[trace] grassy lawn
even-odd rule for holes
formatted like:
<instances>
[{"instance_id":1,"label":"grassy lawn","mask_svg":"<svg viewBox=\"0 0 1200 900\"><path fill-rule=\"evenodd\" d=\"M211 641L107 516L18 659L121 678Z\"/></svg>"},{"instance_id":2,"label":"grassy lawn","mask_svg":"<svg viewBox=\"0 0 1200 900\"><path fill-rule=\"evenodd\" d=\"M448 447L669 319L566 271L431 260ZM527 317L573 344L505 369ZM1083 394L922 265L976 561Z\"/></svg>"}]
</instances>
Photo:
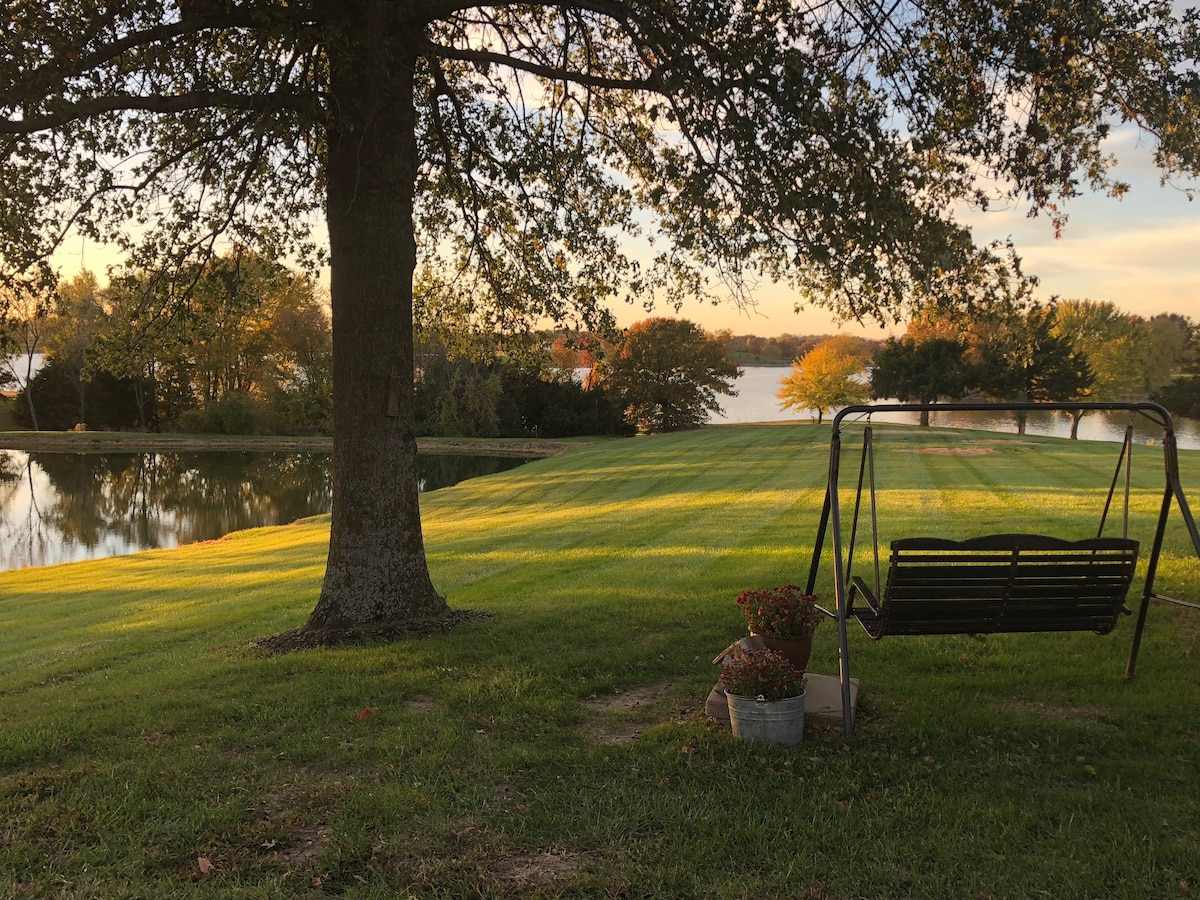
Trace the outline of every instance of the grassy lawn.
<instances>
[{"instance_id":1,"label":"grassy lawn","mask_svg":"<svg viewBox=\"0 0 1200 900\"><path fill-rule=\"evenodd\" d=\"M678 435L583 444L568 453L429 495L423 501L431 571L452 604L492 615L450 634L407 644L269 656L251 649L253 638L300 625L317 599L329 523L323 518L175 550L0 576L0 895L8 897L640 897L681 896L843 898L1181 897L1200 889L1200 612L1152 607L1136 680L1122 675L1133 627L1127 619L1107 638L1091 634L887 639L877 644L852 631L851 660L863 686L857 735L847 744L838 730L811 730L798 749L741 745L699 712L716 675L710 659L744 631L733 597L742 589L804 579L825 481L827 427L727 426ZM882 538L1027 530L1081 537L1093 533L1116 459L1116 445L891 426L878 436ZM1158 448L1136 449L1132 531L1148 545L1161 490ZM1200 601L1200 567L1174 525L1158 587ZM837 673L835 628L820 626L811 671ZM1183 453L1184 481L1200 503L1200 452ZM826 564L819 591L828 598L832 574Z\"/></svg>"}]
</instances>

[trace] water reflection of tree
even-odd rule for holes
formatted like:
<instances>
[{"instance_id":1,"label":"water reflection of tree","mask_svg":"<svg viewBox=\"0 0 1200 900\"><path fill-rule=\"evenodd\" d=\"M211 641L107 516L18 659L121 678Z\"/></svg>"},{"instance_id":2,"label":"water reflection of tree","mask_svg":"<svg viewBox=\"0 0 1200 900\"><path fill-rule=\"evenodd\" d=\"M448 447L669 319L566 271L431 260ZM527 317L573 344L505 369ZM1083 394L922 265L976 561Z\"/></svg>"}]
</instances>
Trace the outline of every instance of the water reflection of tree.
<instances>
[{"instance_id":1,"label":"water reflection of tree","mask_svg":"<svg viewBox=\"0 0 1200 900\"><path fill-rule=\"evenodd\" d=\"M453 455L420 455L418 459L419 487L421 491L426 492L453 485L469 478L492 474L510 469L522 464L526 460L518 458L469 456Z\"/></svg>"},{"instance_id":2,"label":"water reflection of tree","mask_svg":"<svg viewBox=\"0 0 1200 900\"><path fill-rule=\"evenodd\" d=\"M295 520L330 509L329 459L327 454L303 454L222 452L197 454L156 453L138 454L33 454L33 460L47 474L59 498L45 514L62 533L62 540L92 548L103 542L118 541L130 548L167 546L218 537L231 531Z\"/></svg>"},{"instance_id":3,"label":"water reflection of tree","mask_svg":"<svg viewBox=\"0 0 1200 900\"><path fill-rule=\"evenodd\" d=\"M45 556L54 543L52 531L45 521L38 503L38 492L34 483L33 464L27 454L9 451L0 451L0 546L4 547L3 569L19 568ZM23 489L28 493L28 500L23 504L20 495Z\"/></svg>"},{"instance_id":4,"label":"water reflection of tree","mask_svg":"<svg viewBox=\"0 0 1200 900\"><path fill-rule=\"evenodd\" d=\"M332 503L329 454L241 452L61 454L0 451L0 538L3 542L2 568L51 564L82 556L106 556L215 538L236 530L290 522L302 517L328 512ZM421 456L419 462L423 491L448 486L470 477L497 472L521 464L521 459L453 456Z\"/></svg>"}]
</instances>

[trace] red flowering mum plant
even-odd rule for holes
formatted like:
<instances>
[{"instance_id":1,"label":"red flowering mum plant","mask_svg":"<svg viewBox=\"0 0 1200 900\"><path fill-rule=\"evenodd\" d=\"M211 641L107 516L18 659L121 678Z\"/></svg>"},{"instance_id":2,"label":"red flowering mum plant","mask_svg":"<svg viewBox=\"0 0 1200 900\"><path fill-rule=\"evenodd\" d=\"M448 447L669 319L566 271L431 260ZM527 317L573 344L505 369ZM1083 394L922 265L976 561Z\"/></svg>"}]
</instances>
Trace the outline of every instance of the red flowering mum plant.
<instances>
[{"instance_id":1,"label":"red flowering mum plant","mask_svg":"<svg viewBox=\"0 0 1200 900\"><path fill-rule=\"evenodd\" d=\"M762 649L741 654L726 664L722 674L725 692L737 696L761 699L770 702L799 696L805 692L805 676L780 653L769 649Z\"/></svg>"},{"instance_id":2,"label":"red flowering mum plant","mask_svg":"<svg viewBox=\"0 0 1200 900\"><path fill-rule=\"evenodd\" d=\"M816 605L817 598L793 584L770 589L745 590L736 599L744 614L751 633L776 637L802 637L812 635L824 614Z\"/></svg>"}]
</instances>

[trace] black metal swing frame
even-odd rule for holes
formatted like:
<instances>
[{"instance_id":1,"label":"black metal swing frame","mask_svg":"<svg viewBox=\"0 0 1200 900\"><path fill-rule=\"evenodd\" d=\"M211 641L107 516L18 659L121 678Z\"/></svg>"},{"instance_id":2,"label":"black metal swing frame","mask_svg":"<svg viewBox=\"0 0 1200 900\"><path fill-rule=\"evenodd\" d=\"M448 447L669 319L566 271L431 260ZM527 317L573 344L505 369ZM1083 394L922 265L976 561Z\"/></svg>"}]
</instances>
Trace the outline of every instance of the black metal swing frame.
<instances>
[{"instance_id":1,"label":"black metal swing frame","mask_svg":"<svg viewBox=\"0 0 1200 900\"><path fill-rule=\"evenodd\" d=\"M828 479L806 590L813 594L827 535L832 536L836 609L825 613L838 621L839 671L845 737L852 736L853 720L847 622L855 617L871 637L879 639L888 634L941 634L1086 630L1108 633L1121 613L1132 613L1124 604L1137 560L1139 545L1127 537L1133 424L1129 425L1095 538L1072 542L1039 535L991 535L962 542L933 538L894 540L887 589L881 593L871 417L877 413L978 411L1023 413L1035 411L1126 412L1162 428L1164 472L1162 501L1148 560L1126 675L1133 676L1151 598L1199 610L1200 605L1159 594L1153 588L1173 501L1177 506L1195 551L1200 557L1200 534L1181 485L1174 425L1168 410L1156 403L892 403L848 406L832 419ZM866 420L849 545L844 540L840 496L843 427ZM851 572L861 509L864 484L869 488L875 589ZM1104 538L1103 529L1124 467L1124 524L1122 538ZM888 608L904 608L907 614L894 621ZM867 605L866 610L852 608L856 593ZM900 599L892 606L893 590Z\"/></svg>"}]
</instances>

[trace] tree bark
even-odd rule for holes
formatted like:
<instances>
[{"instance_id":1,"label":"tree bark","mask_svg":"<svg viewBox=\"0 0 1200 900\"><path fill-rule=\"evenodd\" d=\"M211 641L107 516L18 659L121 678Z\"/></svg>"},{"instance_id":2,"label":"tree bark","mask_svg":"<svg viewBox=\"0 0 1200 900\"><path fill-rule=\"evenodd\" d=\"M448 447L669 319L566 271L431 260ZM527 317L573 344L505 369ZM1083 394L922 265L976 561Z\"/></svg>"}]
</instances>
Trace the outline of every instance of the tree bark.
<instances>
[{"instance_id":1,"label":"tree bark","mask_svg":"<svg viewBox=\"0 0 1200 900\"><path fill-rule=\"evenodd\" d=\"M417 260L413 216L417 160L413 90L420 26L405 16L411 6L378 0L357 0L339 8L347 27L329 49L332 107L327 170L327 211L330 248L334 357L334 423L332 528L327 566L320 598L305 628L342 629L365 624L419 621L445 612L448 606L433 586L427 567L420 518L414 430L412 280Z\"/></svg>"}]
</instances>

